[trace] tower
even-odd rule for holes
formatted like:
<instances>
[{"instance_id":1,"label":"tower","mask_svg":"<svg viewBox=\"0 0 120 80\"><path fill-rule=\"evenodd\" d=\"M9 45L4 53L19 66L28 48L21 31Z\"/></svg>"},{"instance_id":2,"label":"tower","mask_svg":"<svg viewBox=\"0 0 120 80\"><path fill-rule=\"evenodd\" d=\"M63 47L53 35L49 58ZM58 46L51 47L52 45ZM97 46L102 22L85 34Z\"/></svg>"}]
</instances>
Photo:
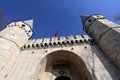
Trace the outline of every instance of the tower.
<instances>
[{"instance_id":1,"label":"tower","mask_svg":"<svg viewBox=\"0 0 120 80\"><path fill-rule=\"evenodd\" d=\"M6 28L2 31L0 33L0 74L3 74L7 72L12 66L13 68L14 63L16 59L16 56L18 56L20 52L20 48L27 42L30 37L31 37L32 33L31 26L32 28L31 24L32 24L31 20L27 20L29 21L21 21L13 22L6 26L8 27ZM9 64L9 68L8 66ZM7 68L8 70L6 70Z\"/></svg>"},{"instance_id":2,"label":"tower","mask_svg":"<svg viewBox=\"0 0 120 80\"><path fill-rule=\"evenodd\" d=\"M96 42L104 52L113 62L115 64L120 68L120 25L114 23L106 19L105 18L104 16L97 14L93 15L92 15L88 17L89 16L85 17L84 15L82 19L83 23L84 27L83 27L84 29L88 34L89 35L94 38L94 39Z\"/></svg>"}]
</instances>

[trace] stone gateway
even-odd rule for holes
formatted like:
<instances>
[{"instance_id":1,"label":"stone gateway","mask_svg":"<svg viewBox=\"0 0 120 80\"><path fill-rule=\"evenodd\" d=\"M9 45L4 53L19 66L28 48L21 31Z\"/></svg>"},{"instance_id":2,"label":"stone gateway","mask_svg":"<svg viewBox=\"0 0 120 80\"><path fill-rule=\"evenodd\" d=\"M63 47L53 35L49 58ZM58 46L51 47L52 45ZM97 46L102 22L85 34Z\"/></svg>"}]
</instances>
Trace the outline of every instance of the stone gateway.
<instances>
[{"instance_id":1,"label":"stone gateway","mask_svg":"<svg viewBox=\"0 0 120 80\"><path fill-rule=\"evenodd\" d=\"M33 35L32 28L32 20L24 21L19 21L8 24L6 28L0 32L0 80L120 80L120 25L114 23L108 20L103 16L98 14L93 14L95 15L87 16L81 16L82 21L83 25L83 29L88 34L82 35L67 36L65 37L63 36L58 38L58 37L47 38L31 39L29 38Z\"/></svg>"}]
</instances>

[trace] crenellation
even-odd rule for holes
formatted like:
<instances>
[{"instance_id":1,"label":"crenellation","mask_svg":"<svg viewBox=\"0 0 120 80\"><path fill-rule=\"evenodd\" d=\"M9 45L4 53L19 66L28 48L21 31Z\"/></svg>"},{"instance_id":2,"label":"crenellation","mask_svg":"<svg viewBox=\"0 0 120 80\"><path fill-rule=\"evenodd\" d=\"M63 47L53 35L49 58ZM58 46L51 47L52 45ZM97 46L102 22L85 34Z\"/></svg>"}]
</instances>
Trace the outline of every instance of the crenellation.
<instances>
[{"instance_id":1,"label":"crenellation","mask_svg":"<svg viewBox=\"0 0 120 80\"><path fill-rule=\"evenodd\" d=\"M70 44L74 44L75 40L75 37L71 35L66 37L68 38L67 39L65 43L68 45Z\"/></svg>"},{"instance_id":2,"label":"crenellation","mask_svg":"<svg viewBox=\"0 0 120 80\"><path fill-rule=\"evenodd\" d=\"M32 48L33 45L36 41L36 39L31 39L31 41L30 39L26 45L24 45L24 48Z\"/></svg>"},{"instance_id":3,"label":"crenellation","mask_svg":"<svg viewBox=\"0 0 120 80\"><path fill-rule=\"evenodd\" d=\"M51 41L53 42L57 42L58 41L58 37L52 37Z\"/></svg>"},{"instance_id":4,"label":"crenellation","mask_svg":"<svg viewBox=\"0 0 120 80\"><path fill-rule=\"evenodd\" d=\"M75 37L71 35L69 36L67 36L67 40L75 40Z\"/></svg>"},{"instance_id":5,"label":"crenellation","mask_svg":"<svg viewBox=\"0 0 120 80\"><path fill-rule=\"evenodd\" d=\"M67 38L63 36L61 37L60 38L60 42L67 40L65 39Z\"/></svg>"},{"instance_id":6,"label":"crenellation","mask_svg":"<svg viewBox=\"0 0 120 80\"><path fill-rule=\"evenodd\" d=\"M36 39L31 39L27 41L29 42L27 43L35 43Z\"/></svg>"},{"instance_id":7,"label":"crenellation","mask_svg":"<svg viewBox=\"0 0 120 80\"><path fill-rule=\"evenodd\" d=\"M43 39L41 38L39 39L38 39L34 42L37 43L42 43Z\"/></svg>"},{"instance_id":8,"label":"crenellation","mask_svg":"<svg viewBox=\"0 0 120 80\"><path fill-rule=\"evenodd\" d=\"M61 47L65 46L74 45L79 45L79 42L81 44L86 43L84 44L89 44L93 43L93 39L91 38L87 35L74 35L76 36L71 36L63 37L65 36L60 37L60 39L57 38L59 37L52 37L51 41L50 42L50 38L38 39L35 40L35 39L28 41L29 42L22 47L21 48L22 50L27 49L32 49L45 48L60 47L61 45Z\"/></svg>"},{"instance_id":9,"label":"crenellation","mask_svg":"<svg viewBox=\"0 0 120 80\"><path fill-rule=\"evenodd\" d=\"M50 38L44 38L43 41L43 45L45 43L49 43L50 42Z\"/></svg>"},{"instance_id":10,"label":"crenellation","mask_svg":"<svg viewBox=\"0 0 120 80\"><path fill-rule=\"evenodd\" d=\"M42 39L41 37L41 39L37 39L29 40L28 43L21 47L22 50L27 49L32 49L45 48L60 47L72 45L79 45L79 42L81 44L86 43L84 44L89 44L93 42L93 39L87 35L78 35L72 36L73 35L65 37L64 36L60 37L60 39L57 38L59 37L52 37L50 42L50 38L46 38Z\"/></svg>"},{"instance_id":11,"label":"crenellation","mask_svg":"<svg viewBox=\"0 0 120 80\"><path fill-rule=\"evenodd\" d=\"M87 35L83 35L84 37L84 42L88 42L86 41L91 42L92 39Z\"/></svg>"},{"instance_id":12,"label":"crenellation","mask_svg":"<svg viewBox=\"0 0 120 80\"><path fill-rule=\"evenodd\" d=\"M80 35L75 35L76 40L80 41L81 43L84 42L84 38Z\"/></svg>"}]
</instances>

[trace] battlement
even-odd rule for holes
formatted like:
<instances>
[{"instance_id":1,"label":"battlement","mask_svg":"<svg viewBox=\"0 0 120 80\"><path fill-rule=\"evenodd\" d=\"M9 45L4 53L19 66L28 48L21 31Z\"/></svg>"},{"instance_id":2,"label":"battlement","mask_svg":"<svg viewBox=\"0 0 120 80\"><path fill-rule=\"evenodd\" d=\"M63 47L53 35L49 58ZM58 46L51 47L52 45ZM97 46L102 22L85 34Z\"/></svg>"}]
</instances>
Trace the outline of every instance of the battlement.
<instances>
[{"instance_id":1,"label":"battlement","mask_svg":"<svg viewBox=\"0 0 120 80\"><path fill-rule=\"evenodd\" d=\"M93 40L92 38L87 35L78 35L72 36L73 35L69 36L65 37L66 36L60 37L56 37L48 38L34 39L29 40L27 44L23 45L21 48L21 50L30 49L36 49L43 48L58 47L69 46L73 45L88 44L92 44Z\"/></svg>"}]
</instances>

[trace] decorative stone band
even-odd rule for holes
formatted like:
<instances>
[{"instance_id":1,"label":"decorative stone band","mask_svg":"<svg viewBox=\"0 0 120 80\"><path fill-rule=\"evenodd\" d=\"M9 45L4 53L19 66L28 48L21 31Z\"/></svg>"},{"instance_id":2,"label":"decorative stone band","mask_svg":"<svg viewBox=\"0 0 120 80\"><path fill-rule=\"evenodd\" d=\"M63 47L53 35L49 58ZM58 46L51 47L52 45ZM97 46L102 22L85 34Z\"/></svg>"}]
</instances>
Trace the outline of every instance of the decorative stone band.
<instances>
[{"instance_id":1,"label":"decorative stone band","mask_svg":"<svg viewBox=\"0 0 120 80\"><path fill-rule=\"evenodd\" d=\"M19 48L20 48L18 44L15 42L5 37L1 36L0 37L1 38L3 38L13 43Z\"/></svg>"},{"instance_id":2,"label":"decorative stone band","mask_svg":"<svg viewBox=\"0 0 120 80\"><path fill-rule=\"evenodd\" d=\"M77 35L73 36L61 37L57 38L59 37L53 37L50 39L51 38L47 38L41 39L43 38L39 39L33 39L28 41L28 43L21 47L21 50L36 49L45 48L43 49L49 48L60 47L71 46L75 45L73 46L77 45L84 44L93 44L93 39L91 38L87 35Z\"/></svg>"}]
</instances>

